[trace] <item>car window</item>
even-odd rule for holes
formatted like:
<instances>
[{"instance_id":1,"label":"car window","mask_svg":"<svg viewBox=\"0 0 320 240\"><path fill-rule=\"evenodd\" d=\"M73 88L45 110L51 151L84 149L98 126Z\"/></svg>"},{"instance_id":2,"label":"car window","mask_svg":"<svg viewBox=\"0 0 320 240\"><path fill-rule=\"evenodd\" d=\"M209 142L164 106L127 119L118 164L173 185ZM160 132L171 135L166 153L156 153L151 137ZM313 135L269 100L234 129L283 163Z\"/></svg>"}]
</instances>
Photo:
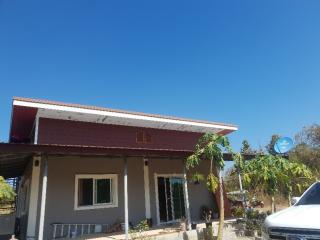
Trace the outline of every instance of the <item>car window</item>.
<instances>
[{"instance_id":1,"label":"car window","mask_svg":"<svg viewBox=\"0 0 320 240\"><path fill-rule=\"evenodd\" d=\"M320 204L320 183L318 182L310 189L306 193L300 200L297 205L311 205Z\"/></svg>"}]
</instances>

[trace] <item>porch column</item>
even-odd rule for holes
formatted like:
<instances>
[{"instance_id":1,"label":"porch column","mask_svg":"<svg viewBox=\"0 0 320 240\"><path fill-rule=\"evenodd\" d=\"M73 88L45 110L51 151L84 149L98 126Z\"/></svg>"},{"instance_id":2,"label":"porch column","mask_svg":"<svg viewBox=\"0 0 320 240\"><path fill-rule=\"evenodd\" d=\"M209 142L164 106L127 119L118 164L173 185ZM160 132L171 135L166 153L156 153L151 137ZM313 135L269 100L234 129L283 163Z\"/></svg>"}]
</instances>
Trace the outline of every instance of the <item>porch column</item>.
<instances>
[{"instance_id":1,"label":"porch column","mask_svg":"<svg viewBox=\"0 0 320 240\"><path fill-rule=\"evenodd\" d=\"M125 239L128 240L129 238L128 234L129 226L128 208L128 170L127 163L127 159L125 156L124 161L124 202L125 224Z\"/></svg>"},{"instance_id":2,"label":"porch column","mask_svg":"<svg viewBox=\"0 0 320 240\"><path fill-rule=\"evenodd\" d=\"M187 230L191 230L191 216L190 211L189 198L188 191L187 176L186 172L185 161L183 161L183 169L184 185L184 194L185 206L187 222Z\"/></svg>"},{"instance_id":3,"label":"porch column","mask_svg":"<svg viewBox=\"0 0 320 240\"><path fill-rule=\"evenodd\" d=\"M42 184L41 203L40 212L39 227L38 240L43 240L44 229L45 211L46 201L47 183L48 164L47 160L47 156L46 155L44 160L43 158L43 169Z\"/></svg>"},{"instance_id":4,"label":"porch column","mask_svg":"<svg viewBox=\"0 0 320 240\"><path fill-rule=\"evenodd\" d=\"M39 187L40 173L40 169L41 157L39 156L34 156L32 160L32 172L30 188L28 215L27 228L27 232L26 239L28 240L32 240L36 239L36 223L37 217L38 201Z\"/></svg>"},{"instance_id":5,"label":"porch column","mask_svg":"<svg viewBox=\"0 0 320 240\"><path fill-rule=\"evenodd\" d=\"M150 197L150 193L149 176L149 161L147 158L143 158L143 162L144 178L144 184L145 202L145 217L146 219L150 219L151 217Z\"/></svg>"}]
</instances>

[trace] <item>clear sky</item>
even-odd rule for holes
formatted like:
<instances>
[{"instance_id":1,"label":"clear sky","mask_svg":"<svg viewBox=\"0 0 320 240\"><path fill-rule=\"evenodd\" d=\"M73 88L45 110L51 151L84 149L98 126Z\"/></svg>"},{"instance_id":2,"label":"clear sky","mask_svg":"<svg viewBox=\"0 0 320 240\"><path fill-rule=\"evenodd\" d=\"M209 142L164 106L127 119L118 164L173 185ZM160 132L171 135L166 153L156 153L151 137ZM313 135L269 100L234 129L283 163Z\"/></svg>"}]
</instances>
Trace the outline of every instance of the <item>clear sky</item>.
<instances>
[{"instance_id":1,"label":"clear sky","mask_svg":"<svg viewBox=\"0 0 320 240\"><path fill-rule=\"evenodd\" d=\"M237 151L243 139L247 139L255 147L264 146L272 134L276 133L292 137L305 125L319 123L320 115L320 13L320 0L270 0L266 1L248 0L218 1L158 0L107 0L76 0L34 1L0 0L0 141L7 141L9 125L12 96L31 97L139 111L239 124L239 131L229 136Z\"/></svg>"}]
</instances>

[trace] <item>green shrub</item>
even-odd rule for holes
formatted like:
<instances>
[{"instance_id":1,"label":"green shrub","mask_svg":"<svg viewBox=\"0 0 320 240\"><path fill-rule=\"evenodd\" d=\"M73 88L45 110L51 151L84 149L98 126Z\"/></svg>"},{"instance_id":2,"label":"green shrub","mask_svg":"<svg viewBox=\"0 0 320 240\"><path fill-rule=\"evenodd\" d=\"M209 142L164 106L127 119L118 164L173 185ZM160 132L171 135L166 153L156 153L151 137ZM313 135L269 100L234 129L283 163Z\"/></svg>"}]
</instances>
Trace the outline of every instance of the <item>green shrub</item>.
<instances>
[{"instance_id":1,"label":"green shrub","mask_svg":"<svg viewBox=\"0 0 320 240\"><path fill-rule=\"evenodd\" d=\"M244 217L245 213L245 211L243 207L237 207L233 209L233 216L237 218L241 218Z\"/></svg>"},{"instance_id":2,"label":"green shrub","mask_svg":"<svg viewBox=\"0 0 320 240\"><path fill-rule=\"evenodd\" d=\"M0 204L2 201L2 203L14 201L15 199L16 194L13 189L5 180L1 175L0 177Z\"/></svg>"}]
</instances>

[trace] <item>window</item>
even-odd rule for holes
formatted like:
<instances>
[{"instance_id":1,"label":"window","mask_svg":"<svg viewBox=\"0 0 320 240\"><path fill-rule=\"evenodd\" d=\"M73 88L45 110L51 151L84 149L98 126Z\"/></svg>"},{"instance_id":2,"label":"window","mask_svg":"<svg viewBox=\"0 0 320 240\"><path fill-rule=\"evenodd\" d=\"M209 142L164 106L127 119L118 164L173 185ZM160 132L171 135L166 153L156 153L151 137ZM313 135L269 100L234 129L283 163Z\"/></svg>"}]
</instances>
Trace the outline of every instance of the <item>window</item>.
<instances>
[{"instance_id":1,"label":"window","mask_svg":"<svg viewBox=\"0 0 320 240\"><path fill-rule=\"evenodd\" d=\"M102 208L117 207L118 203L117 190L117 174L108 174L96 175L98 174L91 175L85 174L83 175L76 175L75 184L75 210L89 209Z\"/></svg>"},{"instance_id":2,"label":"window","mask_svg":"<svg viewBox=\"0 0 320 240\"><path fill-rule=\"evenodd\" d=\"M320 204L320 182L316 183L302 196L303 197L299 201L297 205L315 205Z\"/></svg>"},{"instance_id":3,"label":"window","mask_svg":"<svg viewBox=\"0 0 320 240\"><path fill-rule=\"evenodd\" d=\"M136 134L136 142L139 143L151 143L152 139L151 140L151 135L148 133L144 131L138 131Z\"/></svg>"}]
</instances>

